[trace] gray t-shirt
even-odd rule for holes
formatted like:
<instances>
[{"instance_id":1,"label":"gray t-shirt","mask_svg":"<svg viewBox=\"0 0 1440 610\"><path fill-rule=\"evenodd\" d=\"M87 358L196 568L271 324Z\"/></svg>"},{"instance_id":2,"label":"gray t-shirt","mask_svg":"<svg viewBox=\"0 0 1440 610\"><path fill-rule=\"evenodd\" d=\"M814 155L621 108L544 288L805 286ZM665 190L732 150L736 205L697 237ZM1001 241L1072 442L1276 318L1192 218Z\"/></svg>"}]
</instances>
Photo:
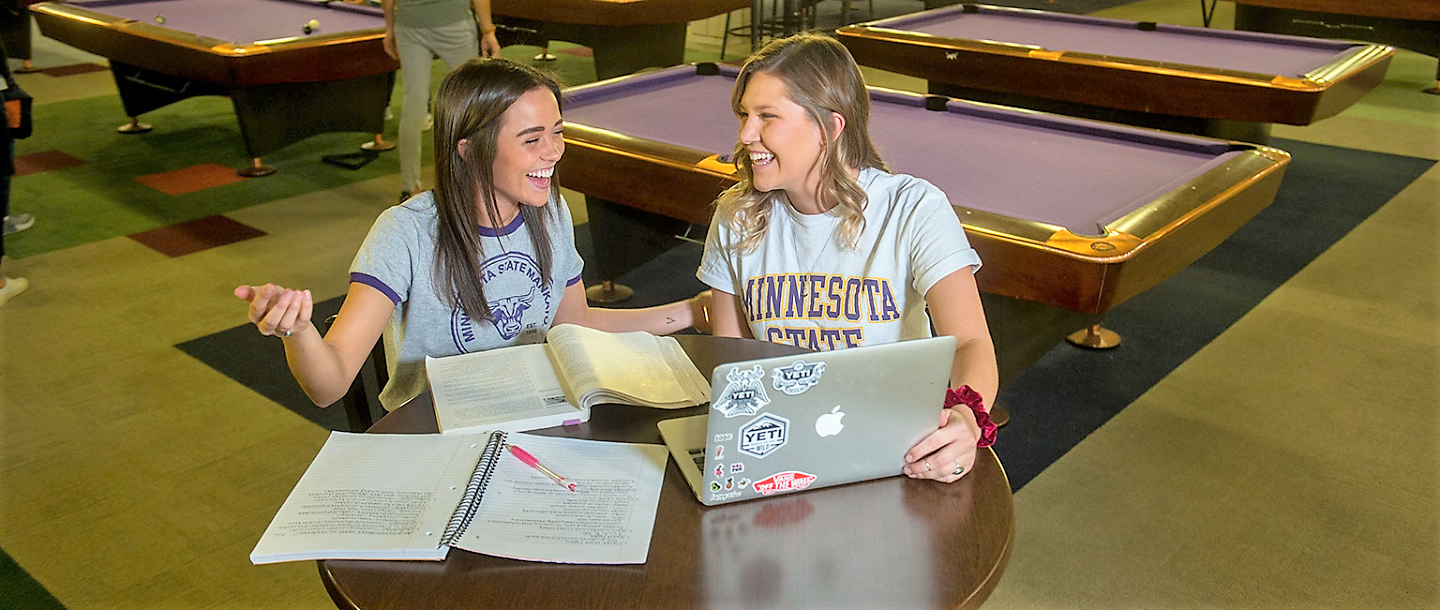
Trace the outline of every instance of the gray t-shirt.
<instances>
[{"instance_id":1,"label":"gray t-shirt","mask_svg":"<svg viewBox=\"0 0 1440 610\"><path fill-rule=\"evenodd\" d=\"M413 29L438 27L469 20L473 26L475 22L471 0L395 0L395 26Z\"/></svg>"},{"instance_id":2,"label":"gray t-shirt","mask_svg":"<svg viewBox=\"0 0 1440 610\"><path fill-rule=\"evenodd\" d=\"M351 280L376 288L390 298L396 307L383 333L390 377L379 398L387 410L396 408L428 388L424 363L425 356L442 357L514 345L543 342L552 323L565 287L579 282L583 263L575 247L571 217L563 196L550 201L544 211L553 252L550 282L544 283L528 230L521 215L503 229L476 228L481 237L483 291L494 320L471 321L458 306L452 307L437 294L433 283L437 246L437 212L432 194L428 191L380 213L351 265Z\"/></svg>"},{"instance_id":3,"label":"gray t-shirt","mask_svg":"<svg viewBox=\"0 0 1440 610\"><path fill-rule=\"evenodd\" d=\"M719 219L712 222L697 277L707 285L740 297L752 337L821 351L894 342L930 336L925 295L934 284L950 274L966 268L977 270L982 266L945 194L924 179L868 168L861 171L857 181L867 195L864 230L855 249L840 244L838 234L840 216L829 213L804 216L793 209L782 192L775 200L764 239L754 251L742 255L735 250L742 237Z\"/></svg>"}]
</instances>

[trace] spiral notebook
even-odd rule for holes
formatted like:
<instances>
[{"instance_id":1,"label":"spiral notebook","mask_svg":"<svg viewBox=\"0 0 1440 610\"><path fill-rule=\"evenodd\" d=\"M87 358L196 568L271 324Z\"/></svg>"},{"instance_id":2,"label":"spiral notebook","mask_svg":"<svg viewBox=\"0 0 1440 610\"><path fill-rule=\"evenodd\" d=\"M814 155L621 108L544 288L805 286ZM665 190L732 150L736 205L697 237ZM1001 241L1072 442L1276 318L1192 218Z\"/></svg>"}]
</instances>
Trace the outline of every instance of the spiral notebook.
<instances>
[{"instance_id":1,"label":"spiral notebook","mask_svg":"<svg viewBox=\"0 0 1440 610\"><path fill-rule=\"evenodd\" d=\"M668 453L663 446L606 442L495 431L463 435L417 434L358 434L333 432L249 555L254 564L321 559L443 560L452 547L495 556L542 562L610 564L645 563ZM504 450L512 443L534 455L545 465L579 484L574 493Z\"/></svg>"}]
</instances>

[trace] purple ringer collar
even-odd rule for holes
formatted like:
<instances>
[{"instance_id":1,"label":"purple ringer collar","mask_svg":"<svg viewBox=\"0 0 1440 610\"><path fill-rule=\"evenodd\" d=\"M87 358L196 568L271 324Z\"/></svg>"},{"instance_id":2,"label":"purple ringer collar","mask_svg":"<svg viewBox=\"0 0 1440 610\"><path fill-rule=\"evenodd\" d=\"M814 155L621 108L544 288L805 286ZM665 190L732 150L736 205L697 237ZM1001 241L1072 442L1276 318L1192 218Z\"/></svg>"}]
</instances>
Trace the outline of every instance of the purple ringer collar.
<instances>
[{"instance_id":1,"label":"purple ringer collar","mask_svg":"<svg viewBox=\"0 0 1440 610\"><path fill-rule=\"evenodd\" d=\"M479 226L477 227L481 236L494 237L498 237L508 235L518 230L523 223L523 214L517 214L513 221L507 225L498 229L489 227Z\"/></svg>"}]
</instances>

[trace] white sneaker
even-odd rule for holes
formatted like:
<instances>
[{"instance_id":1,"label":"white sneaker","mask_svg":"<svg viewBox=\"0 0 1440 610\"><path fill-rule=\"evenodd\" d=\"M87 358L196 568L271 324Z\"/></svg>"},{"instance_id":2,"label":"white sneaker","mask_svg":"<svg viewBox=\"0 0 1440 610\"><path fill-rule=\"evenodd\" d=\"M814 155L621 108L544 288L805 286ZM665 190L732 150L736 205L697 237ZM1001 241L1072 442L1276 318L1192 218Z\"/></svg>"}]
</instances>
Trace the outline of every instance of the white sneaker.
<instances>
[{"instance_id":1,"label":"white sneaker","mask_svg":"<svg viewBox=\"0 0 1440 610\"><path fill-rule=\"evenodd\" d=\"M4 286L0 288L0 306L2 306L11 299L25 291L28 287L29 281L25 278L13 278L5 277L6 282Z\"/></svg>"},{"instance_id":2,"label":"white sneaker","mask_svg":"<svg viewBox=\"0 0 1440 610\"><path fill-rule=\"evenodd\" d=\"M35 219L33 215L28 213L6 216L3 220L3 235L9 235L23 231L33 226Z\"/></svg>"},{"instance_id":3,"label":"white sneaker","mask_svg":"<svg viewBox=\"0 0 1440 610\"><path fill-rule=\"evenodd\" d=\"M428 131L433 129L434 119L433 113L427 113L424 124L423 123L422 131Z\"/></svg>"}]
</instances>

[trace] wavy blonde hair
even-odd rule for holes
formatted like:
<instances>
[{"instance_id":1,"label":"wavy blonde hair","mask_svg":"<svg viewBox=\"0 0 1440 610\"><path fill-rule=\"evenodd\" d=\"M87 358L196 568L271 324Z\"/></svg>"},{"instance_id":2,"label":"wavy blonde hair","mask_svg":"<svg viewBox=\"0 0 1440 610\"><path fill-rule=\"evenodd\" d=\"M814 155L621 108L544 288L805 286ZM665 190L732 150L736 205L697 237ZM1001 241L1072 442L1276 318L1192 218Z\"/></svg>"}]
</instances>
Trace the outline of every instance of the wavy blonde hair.
<instances>
[{"instance_id":1,"label":"wavy blonde hair","mask_svg":"<svg viewBox=\"0 0 1440 610\"><path fill-rule=\"evenodd\" d=\"M870 137L868 130L870 99L857 65L848 50L833 38L815 33L802 33L773 41L751 56L741 68L732 95L732 108L738 117L742 110L741 101L752 76L761 72L776 77L784 84L787 97L801 107L820 128L824 136L820 156L817 162L820 179L818 201L824 209L841 217L839 235L842 245L855 248L865 225L863 214L867 201L866 194L848 170L872 167L888 172ZM742 253L752 252L763 240L778 193L757 191L753 185L753 170L747 148L741 143L737 143L733 160L741 181L721 194L717 201L718 218L741 236L737 248ZM833 112L845 118L845 124L837 139L830 118Z\"/></svg>"}]
</instances>

